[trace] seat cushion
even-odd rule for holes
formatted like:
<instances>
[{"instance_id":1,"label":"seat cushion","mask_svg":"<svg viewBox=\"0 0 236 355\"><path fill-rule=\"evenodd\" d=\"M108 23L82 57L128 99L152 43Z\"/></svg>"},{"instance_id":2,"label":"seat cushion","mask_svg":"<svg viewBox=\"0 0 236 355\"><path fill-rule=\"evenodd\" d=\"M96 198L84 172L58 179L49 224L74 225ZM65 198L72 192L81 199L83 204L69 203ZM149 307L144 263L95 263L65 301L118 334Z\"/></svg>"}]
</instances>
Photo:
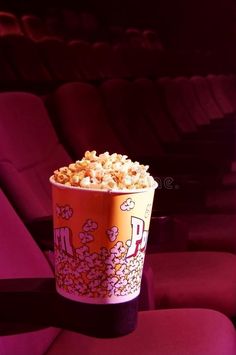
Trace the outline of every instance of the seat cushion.
<instances>
[{"instance_id":1,"label":"seat cushion","mask_svg":"<svg viewBox=\"0 0 236 355\"><path fill-rule=\"evenodd\" d=\"M235 329L229 320L223 315L215 311L198 309L198 310L188 309L190 310L183 309L181 310L171 310L149 311L139 313L139 320L137 328L134 332L124 337L113 339L101 339L93 338L64 330L56 339L46 355L123 355L224 355L234 355L236 350L235 335Z\"/></svg>"},{"instance_id":2,"label":"seat cushion","mask_svg":"<svg viewBox=\"0 0 236 355\"><path fill-rule=\"evenodd\" d=\"M61 329L54 328L50 328L42 329L42 330L25 333L15 335L5 336L0 336L0 354L3 355L43 355L48 349L56 336L60 333Z\"/></svg>"},{"instance_id":3,"label":"seat cushion","mask_svg":"<svg viewBox=\"0 0 236 355\"><path fill-rule=\"evenodd\" d=\"M182 308L186 307L193 308L208 308L217 310L231 317L236 316L236 256L230 253L212 252L176 252L172 253L159 253L146 255L147 260L151 265L153 269L155 286L155 295L156 307L161 308Z\"/></svg>"}]
</instances>

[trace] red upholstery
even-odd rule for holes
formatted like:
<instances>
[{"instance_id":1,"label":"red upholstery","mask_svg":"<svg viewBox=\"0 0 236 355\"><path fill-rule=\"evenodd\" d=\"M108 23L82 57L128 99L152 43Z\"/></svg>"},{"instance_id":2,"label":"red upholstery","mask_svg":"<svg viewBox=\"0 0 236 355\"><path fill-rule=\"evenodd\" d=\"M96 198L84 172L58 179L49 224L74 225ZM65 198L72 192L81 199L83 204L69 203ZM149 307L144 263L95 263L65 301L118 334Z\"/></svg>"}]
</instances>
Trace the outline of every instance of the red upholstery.
<instances>
[{"instance_id":1,"label":"red upholstery","mask_svg":"<svg viewBox=\"0 0 236 355\"><path fill-rule=\"evenodd\" d=\"M99 74L96 61L94 55L94 53L93 46L88 42L80 40L74 40L69 43L69 46L71 50L72 55L74 58L75 62L77 65L76 70L82 80L90 81L91 80L95 80L99 79Z\"/></svg>"},{"instance_id":2,"label":"red upholstery","mask_svg":"<svg viewBox=\"0 0 236 355\"><path fill-rule=\"evenodd\" d=\"M28 38L23 36L17 35L9 35L1 38L0 43L1 48L4 50L6 57L14 70L17 74L17 78L21 80L36 83L45 81L50 80L50 76L46 69L43 65L39 57L39 54L37 50L36 44Z\"/></svg>"},{"instance_id":3,"label":"red upholstery","mask_svg":"<svg viewBox=\"0 0 236 355\"><path fill-rule=\"evenodd\" d=\"M0 279L17 278L52 277L53 273L46 259L28 232L5 196L0 189L1 222L0 231Z\"/></svg>"},{"instance_id":4,"label":"red upholstery","mask_svg":"<svg viewBox=\"0 0 236 355\"><path fill-rule=\"evenodd\" d=\"M230 102L230 101L225 94L224 89L222 86L221 81L218 76L214 75L208 75L206 79L209 84L210 88L215 99L217 103L220 107L224 115L230 114L234 112L234 109Z\"/></svg>"},{"instance_id":5,"label":"red upholstery","mask_svg":"<svg viewBox=\"0 0 236 355\"><path fill-rule=\"evenodd\" d=\"M166 107L175 123L181 133L189 133L196 132L197 126L193 119L191 115L186 109L185 107L179 91L178 86L174 80L167 78L163 78L158 80L158 84L160 88L163 93L164 99L165 99Z\"/></svg>"},{"instance_id":6,"label":"red upholstery","mask_svg":"<svg viewBox=\"0 0 236 355\"><path fill-rule=\"evenodd\" d=\"M62 86L55 91L49 100L49 107L53 110L57 124L64 140L76 159L82 156L86 150L96 150L100 153L107 151L125 154L125 150L117 138L110 126L98 92L95 87L89 84L81 83L69 83Z\"/></svg>"},{"instance_id":7,"label":"red upholstery","mask_svg":"<svg viewBox=\"0 0 236 355\"><path fill-rule=\"evenodd\" d=\"M212 96L210 90L209 91L209 86L205 78L196 76L189 79L193 82L195 91L198 97L200 103L202 107L207 113L210 119L213 120L221 118L223 118L223 113L220 108L219 106Z\"/></svg>"},{"instance_id":8,"label":"red upholstery","mask_svg":"<svg viewBox=\"0 0 236 355\"><path fill-rule=\"evenodd\" d=\"M70 50L67 45L63 40L50 37L45 37L45 38L37 42L37 45L43 61L51 75L54 80L69 81L79 79L76 75L76 70L74 66L74 59L72 55Z\"/></svg>"},{"instance_id":9,"label":"red upholstery","mask_svg":"<svg viewBox=\"0 0 236 355\"><path fill-rule=\"evenodd\" d=\"M64 355L65 353L69 355L107 355L112 353L112 355L127 355L131 354L138 355L200 355L234 355L236 350L235 337L235 330L231 323L224 316L217 312L200 309L196 310L191 309L189 310L186 309L182 310L168 310L141 312L139 315L139 320L137 330L130 335L116 339L96 339L65 331L58 337L57 337L46 355Z\"/></svg>"},{"instance_id":10,"label":"red upholstery","mask_svg":"<svg viewBox=\"0 0 236 355\"><path fill-rule=\"evenodd\" d=\"M236 225L236 218L235 214L215 214L209 215L200 214L198 215L189 215L181 216L181 220L187 223L189 227L189 247L194 250L210 250L227 251L231 252L236 253L236 241L235 237Z\"/></svg>"},{"instance_id":11,"label":"red upholstery","mask_svg":"<svg viewBox=\"0 0 236 355\"><path fill-rule=\"evenodd\" d=\"M53 273L44 255L40 250L9 203L2 191L0 190L1 221L0 232L0 275L1 279L8 278L42 278L52 277ZM23 355L28 354L41 355L47 350L50 344L55 338L59 332L59 330L54 328L49 328L40 331L14 336L10 336L0 337L0 351L2 355ZM5 327L2 323L0 327Z\"/></svg>"},{"instance_id":12,"label":"red upholstery","mask_svg":"<svg viewBox=\"0 0 236 355\"><path fill-rule=\"evenodd\" d=\"M183 99L185 105L194 121L197 125L198 126L209 124L210 120L206 113L202 108L199 103L193 89L193 86L191 82L188 78L180 77L175 79L175 81Z\"/></svg>"},{"instance_id":13,"label":"red upholstery","mask_svg":"<svg viewBox=\"0 0 236 355\"><path fill-rule=\"evenodd\" d=\"M207 196L206 205L206 206L212 211L228 213L236 212L236 189L232 188L230 189L219 189L211 191L210 190Z\"/></svg>"},{"instance_id":14,"label":"red upholstery","mask_svg":"<svg viewBox=\"0 0 236 355\"><path fill-rule=\"evenodd\" d=\"M44 23L40 17L33 15L23 15L21 18L22 25L25 35L35 41L42 39L44 37L48 36L49 34L47 30L46 24Z\"/></svg>"},{"instance_id":15,"label":"red upholstery","mask_svg":"<svg viewBox=\"0 0 236 355\"><path fill-rule=\"evenodd\" d=\"M114 76L112 77L119 78L128 78L130 75L130 70L129 65L126 54L127 46L125 43L121 42L122 43L117 43L112 46L113 51L115 60L114 63Z\"/></svg>"},{"instance_id":16,"label":"red upholstery","mask_svg":"<svg viewBox=\"0 0 236 355\"><path fill-rule=\"evenodd\" d=\"M154 133L146 123L143 115L140 109L139 93L131 83L125 80L119 79L105 81L100 87L101 94L114 130L119 138L127 148L128 151L133 153L136 157L155 156L161 155L163 153L162 148L158 142ZM145 144L141 143L145 142Z\"/></svg>"},{"instance_id":17,"label":"red upholstery","mask_svg":"<svg viewBox=\"0 0 236 355\"><path fill-rule=\"evenodd\" d=\"M2 36L10 34L22 34L22 32L20 26L16 17L14 14L6 12L0 12L0 36Z\"/></svg>"},{"instance_id":18,"label":"red upholstery","mask_svg":"<svg viewBox=\"0 0 236 355\"><path fill-rule=\"evenodd\" d=\"M218 78L219 81L222 86L222 88L234 110L235 112L236 110L236 92L235 87L234 76L232 75L219 75Z\"/></svg>"},{"instance_id":19,"label":"red upholstery","mask_svg":"<svg viewBox=\"0 0 236 355\"><path fill-rule=\"evenodd\" d=\"M48 178L56 168L68 164L71 160L66 152L59 142L54 131L42 102L39 98L31 94L23 93L2 93L0 96L0 110L1 114L0 127L0 178L3 184L22 217L27 221L32 220L37 217L51 215L51 190Z\"/></svg>"},{"instance_id":20,"label":"red upholstery","mask_svg":"<svg viewBox=\"0 0 236 355\"><path fill-rule=\"evenodd\" d=\"M171 123L167 118L162 106L161 99L154 81L147 79L137 79L134 83L139 91L140 95L140 99L142 102L142 106L151 124L151 125L161 142L166 143L171 143L178 142L180 139L174 127Z\"/></svg>"},{"instance_id":21,"label":"red upholstery","mask_svg":"<svg viewBox=\"0 0 236 355\"><path fill-rule=\"evenodd\" d=\"M97 339L74 333L51 328L17 335L0 337L0 347L2 355L23 355L27 354L40 355L79 354L83 355L90 354L110 354L111 348L114 354L149 354L172 355L204 354L209 355L231 355L235 354L236 348L234 327L227 318L218 312L200 309L183 309L181 310L167 310L143 312L139 312L139 323L137 328L132 334L116 339ZM199 254L179 253L171 253L148 256L155 270L155 285L158 291L160 300L164 302L164 306L169 300L178 308L183 301L188 306L190 302L197 308L203 302L203 307L220 308L230 315L234 312L236 282L233 278L235 267L235 256L227 254L204 253ZM4 195L0 193L0 200L3 222L1 226L0 250L2 267L1 266L2 277L30 277L51 276L51 271L45 259L25 230L15 213L10 207Z\"/></svg>"},{"instance_id":22,"label":"red upholstery","mask_svg":"<svg viewBox=\"0 0 236 355\"><path fill-rule=\"evenodd\" d=\"M155 299L157 308L181 308L185 307L196 308L209 308L217 310L227 315L232 317L236 315L236 278L235 274L236 262L236 256L229 253L207 252L180 252L176 253L159 253L145 255L153 269L155 285Z\"/></svg>"},{"instance_id":23,"label":"red upholstery","mask_svg":"<svg viewBox=\"0 0 236 355\"><path fill-rule=\"evenodd\" d=\"M142 34L143 40L143 46L148 49L157 49L157 50L161 51L164 49L161 41L156 30L155 30L145 29Z\"/></svg>"},{"instance_id":24,"label":"red upholstery","mask_svg":"<svg viewBox=\"0 0 236 355\"><path fill-rule=\"evenodd\" d=\"M111 45L105 42L95 42L93 45L93 51L97 66L100 80L101 79L105 79L112 78L114 75L114 60L115 60L113 51Z\"/></svg>"}]
</instances>

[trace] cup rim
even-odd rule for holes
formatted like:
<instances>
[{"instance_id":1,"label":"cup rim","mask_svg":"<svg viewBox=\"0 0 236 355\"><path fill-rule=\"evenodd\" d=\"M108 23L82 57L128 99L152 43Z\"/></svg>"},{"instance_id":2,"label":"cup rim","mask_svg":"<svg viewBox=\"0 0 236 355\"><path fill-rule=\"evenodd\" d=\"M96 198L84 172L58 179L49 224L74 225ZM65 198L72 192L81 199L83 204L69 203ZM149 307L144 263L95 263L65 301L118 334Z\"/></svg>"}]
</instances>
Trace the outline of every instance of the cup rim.
<instances>
[{"instance_id":1,"label":"cup rim","mask_svg":"<svg viewBox=\"0 0 236 355\"><path fill-rule=\"evenodd\" d=\"M62 184L59 183L54 180L54 175L50 176L49 180L51 184L61 189L67 190L71 190L89 192L98 192L102 193L119 194L129 194L140 193L152 190L154 190L158 187L158 183L154 180L154 185L151 187L149 187L141 189L125 189L121 190L117 189L100 189L84 188L72 186L69 186Z\"/></svg>"}]
</instances>

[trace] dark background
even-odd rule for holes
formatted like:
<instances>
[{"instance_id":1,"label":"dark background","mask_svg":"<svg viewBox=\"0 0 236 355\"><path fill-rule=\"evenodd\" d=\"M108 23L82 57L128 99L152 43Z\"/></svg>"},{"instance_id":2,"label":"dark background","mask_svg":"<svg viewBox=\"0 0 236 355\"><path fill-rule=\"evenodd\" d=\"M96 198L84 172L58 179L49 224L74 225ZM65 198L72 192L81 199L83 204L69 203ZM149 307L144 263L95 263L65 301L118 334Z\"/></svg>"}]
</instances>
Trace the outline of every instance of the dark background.
<instances>
[{"instance_id":1,"label":"dark background","mask_svg":"<svg viewBox=\"0 0 236 355\"><path fill-rule=\"evenodd\" d=\"M233 0L159 0L144 0L140 1L136 0L92 0L80 1L68 0L64 1L52 0L43 0L39 1L25 0L1 0L0 5L1 11L8 10L14 10L14 12L19 14L28 12L39 13L45 13L53 8L72 8L81 11L88 10L96 14L102 23L107 24L129 26L136 26L141 28L150 27L158 28L162 39L166 47L174 48L199 49L210 49L229 48L235 45L235 39L236 5Z\"/></svg>"}]
</instances>

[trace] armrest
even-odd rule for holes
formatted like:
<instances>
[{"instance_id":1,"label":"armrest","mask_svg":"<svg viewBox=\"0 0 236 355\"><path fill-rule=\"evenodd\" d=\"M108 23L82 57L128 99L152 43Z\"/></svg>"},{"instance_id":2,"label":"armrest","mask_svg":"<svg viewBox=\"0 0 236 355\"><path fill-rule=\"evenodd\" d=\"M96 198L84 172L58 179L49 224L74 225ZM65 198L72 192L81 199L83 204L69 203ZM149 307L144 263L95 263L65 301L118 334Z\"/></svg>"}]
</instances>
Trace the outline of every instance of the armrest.
<instances>
[{"instance_id":1,"label":"armrest","mask_svg":"<svg viewBox=\"0 0 236 355\"><path fill-rule=\"evenodd\" d=\"M38 218L26 223L26 225L29 231L35 240L42 250L53 250L53 223L52 216L47 216L39 218Z\"/></svg>"},{"instance_id":2,"label":"armrest","mask_svg":"<svg viewBox=\"0 0 236 355\"><path fill-rule=\"evenodd\" d=\"M18 325L23 321L23 327L26 323L34 326L47 327L52 326L62 328L92 336L109 338L116 337L127 334L135 328L137 320L138 302L138 298L130 301L119 304L110 304L104 305L88 304L72 301L60 296L56 291L54 278L39 278L33 279L30 278L26 279L8 279L0 280L0 306L1 322L8 324L16 324L11 333L17 333ZM0 325L1 334L7 334L2 325ZM10 331L8 326L7 330L9 335Z\"/></svg>"},{"instance_id":3,"label":"armrest","mask_svg":"<svg viewBox=\"0 0 236 355\"><path fill-rule=\"evenodd\" d=\"M183 251L187 250L188 246L188 231L187 226L184 222L180 220L175 217L169 216L165 216L159 217L154 215L151 219L147 249L147 253L162 252L179 251Z\"/></svg>"}]
</instances>

